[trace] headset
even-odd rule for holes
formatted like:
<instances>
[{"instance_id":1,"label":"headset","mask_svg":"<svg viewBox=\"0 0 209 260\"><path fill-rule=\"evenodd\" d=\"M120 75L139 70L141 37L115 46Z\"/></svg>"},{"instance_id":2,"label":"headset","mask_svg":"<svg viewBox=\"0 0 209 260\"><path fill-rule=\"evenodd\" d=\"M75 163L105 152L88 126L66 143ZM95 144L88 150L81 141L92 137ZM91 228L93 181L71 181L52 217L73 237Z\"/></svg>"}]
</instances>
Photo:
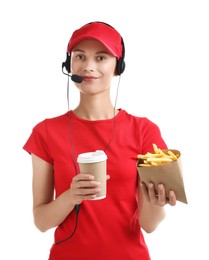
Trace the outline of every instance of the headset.
<instances>
[{"instance_id":1,"label":"headset","mask_svg":"<svg viewBox=\"0 0 209 260\"><path fill-rule=\"evenodd\" d=\"M120 75L124 72L125 68L125 48L123 39L121 36L122 53L121 57L118 60L117 58L116 69L116 75ZM70 53L66 53L66 61L62 63L62 69L64 66L66 70L69 74L70 73L71 61L71 57ZM102 23L114 29L115 30L112 26L106 23L97 21L95 22L97 23ZM90 22L90 23L87 24L96 23L94 22Z\"/></svg>"}]
</instances>

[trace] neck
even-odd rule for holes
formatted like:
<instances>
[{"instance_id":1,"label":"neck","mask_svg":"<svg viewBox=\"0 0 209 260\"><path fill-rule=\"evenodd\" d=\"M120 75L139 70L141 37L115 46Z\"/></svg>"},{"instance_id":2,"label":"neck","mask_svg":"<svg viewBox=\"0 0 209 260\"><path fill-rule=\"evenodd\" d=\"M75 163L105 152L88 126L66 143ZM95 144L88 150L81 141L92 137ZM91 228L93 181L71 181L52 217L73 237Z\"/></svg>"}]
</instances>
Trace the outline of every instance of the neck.
<instances>
[{"instance_id":1,"label":"neck","mask_svg":"<svg viewBox=\"0 0 209 260\"><path fill-rule=\"evenodd\" d=\"M89 101L88 97L83 97L83 99L81 95L80 104L75 108L73 112L79 117L88 120L99 120L110 119L114 117L118 112L118 110L116 110L112 104L110 99L103 99L103 100L91 97Z\"/></svg>"}]
</instances>

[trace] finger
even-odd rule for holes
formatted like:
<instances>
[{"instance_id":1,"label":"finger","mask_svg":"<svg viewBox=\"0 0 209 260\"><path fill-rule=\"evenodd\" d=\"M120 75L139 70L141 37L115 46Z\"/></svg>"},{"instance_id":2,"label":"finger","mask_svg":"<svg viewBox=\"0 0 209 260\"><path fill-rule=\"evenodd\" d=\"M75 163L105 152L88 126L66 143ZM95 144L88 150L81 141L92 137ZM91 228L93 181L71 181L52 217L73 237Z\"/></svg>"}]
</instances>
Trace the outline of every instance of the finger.
<instances>
[{"instance_id":1,"label":"finger","mask_svg":"<svg viewBox=\"0 0 209 260\"><path fill-rule=\"evenodd\" d=\"M158 203L160 206L164 206L166 203L166 197L165 188L163 184L158 184Z\"/></svg>"},{"instance_id":2,"label":"finger","mask_svg":"<svg viewBox=\"0 0 209 260\"><path fill-rule=\"evenodd\" d=\"M169 191L169 203L171 206L175 206L176 204L176 196L174 192L173 191Z\"/></svg>"},{"instance_id":3,"label":"finger","mask_svg":"<svg viewBox=\"0 0 209 260\"><path fill-rule=\"evenodd\" d=\"M95 187L97 188L83 188L79 189L78 193L79 191L78 195L85 196L91 195L95 195L101 192L101 188L99 187Z\"/></svg>"},{"instance_id":4,"label":"finger","mask_svg":"<svg viewBox=\"0 0 209 260\"><path fill-rule=\"evenodd\" d=\"M143 195L143 197L144 197L148 200L149 200L149 196L147 187L145 183L141 182L140 184L140 188Z\"/></svg>"},{"instance_id":5,"label":"finger","mask_svg":"<svg viewBox=\"0 0 209 260\"><path fill-rule=\"evenodd\" d=\"M90 200L96 198L97 195L95 194L88 194L84 195L80 194L77 194L76 196L75 194L77 201L83 202L82 201L86 200Z\"/></svg>"},{"instance_id":6,"label":"finger","mask_svg":"<svg viewBox=\"0 0 209 260\"><path fill-rule=\"evenodd\" d=\"M75 184L75 186L79 189L95 188L100 186L100 182L88 180L79 180L81 181L77 181Z\"/></svg>"},{"instance_id":7,"label":"finger","mask_svg":"<svg viewBox=\"0 0 209 260\"><path fill-rule=\"evenodd\" d=\"M156 191L155 193L155 187L153 183L149 183L148 186L148 191L150 199L155 205L157 201Z\"/></svg>"},{"instance_id":8,"label":"finger","mask_svg":"<svg viewBox=\"0 0 209 260\"><path fill-rule=\"evenodd\" d=\"M80 173L76 175L76 176L72 179L76 181L85 180L94 180L94 176L90 174L84 174Z\"/></svg>"}]
</instances>

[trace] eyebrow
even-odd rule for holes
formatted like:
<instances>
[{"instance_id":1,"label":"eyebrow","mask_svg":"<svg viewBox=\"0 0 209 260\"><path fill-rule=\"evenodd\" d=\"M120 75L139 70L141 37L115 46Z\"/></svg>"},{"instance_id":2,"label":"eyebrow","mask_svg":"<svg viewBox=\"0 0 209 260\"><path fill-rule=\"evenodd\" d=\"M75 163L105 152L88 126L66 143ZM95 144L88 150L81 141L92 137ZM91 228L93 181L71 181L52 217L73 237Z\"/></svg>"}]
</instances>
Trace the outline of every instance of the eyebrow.
<instances>
[{"instance_id":1,"label":"eyebrow","mask_svg":"<svg viewBox=\"0 0 209 260\"><path fill-rule=\"evenodd\" d=\"M108 55L112 53L105 51L99 51L95 53L98 54L108 54ZM86 52L81 49L76 49L72 51L75 52L80 52L84 53Z\"/></svg>"}]
</instances>

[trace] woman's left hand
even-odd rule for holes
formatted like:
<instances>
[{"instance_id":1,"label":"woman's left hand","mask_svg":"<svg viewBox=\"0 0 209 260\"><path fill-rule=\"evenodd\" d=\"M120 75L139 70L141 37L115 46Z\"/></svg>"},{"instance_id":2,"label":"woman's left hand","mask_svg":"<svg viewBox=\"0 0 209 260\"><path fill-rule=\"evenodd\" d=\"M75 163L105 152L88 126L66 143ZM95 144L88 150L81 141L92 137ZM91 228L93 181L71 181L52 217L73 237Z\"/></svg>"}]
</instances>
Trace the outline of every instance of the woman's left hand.
<instances>
[{"instance_id":1,"label":"woman's left hand","mask_svg":"<svg viewBox=\"0 0 209 260\"><path fill-rule=\"evenodd\" d=\"M165 188L163 184L158 184L155 190L155 187L153 183L149 183L147 188L145 184L142 184L142 191L144 196L147 196L151 203L155 205L163 207L164 205L168 204L172 206L175 206L176 204L176 196L173 190L169 191L168 197L166 197L165 190Z\"/></svg>"}]
</instances>

